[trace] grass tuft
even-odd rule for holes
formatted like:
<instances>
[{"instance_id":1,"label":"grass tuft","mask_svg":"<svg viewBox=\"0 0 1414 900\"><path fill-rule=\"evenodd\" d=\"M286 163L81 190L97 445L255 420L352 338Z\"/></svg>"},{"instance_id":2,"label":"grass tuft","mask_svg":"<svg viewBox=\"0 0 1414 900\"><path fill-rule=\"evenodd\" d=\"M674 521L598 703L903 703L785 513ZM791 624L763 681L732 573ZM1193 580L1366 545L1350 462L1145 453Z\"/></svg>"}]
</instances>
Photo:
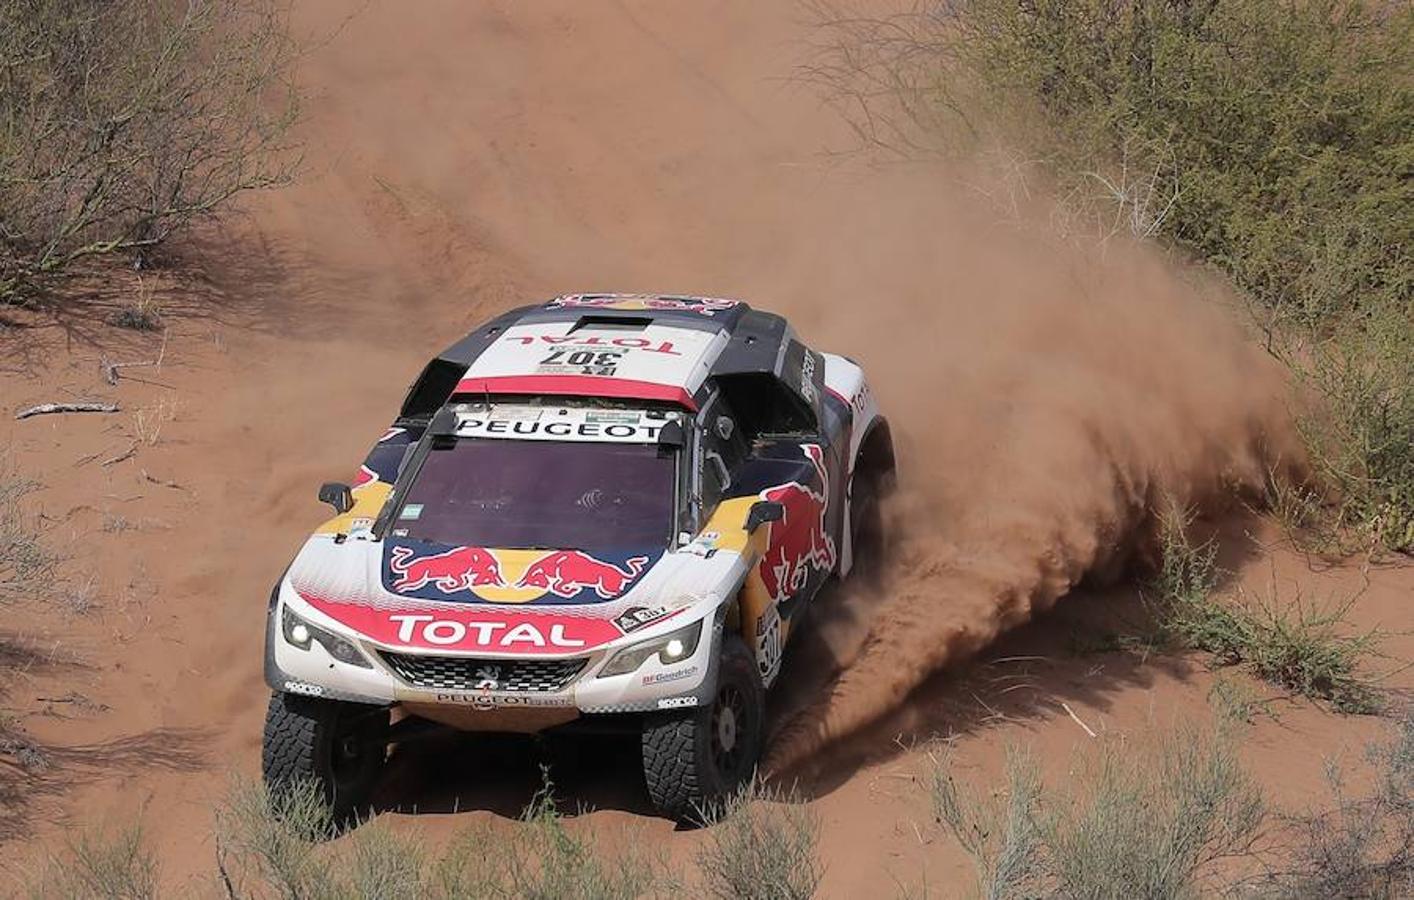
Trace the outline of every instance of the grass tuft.
<instances>
[{"instance_id":1,"label":"grass tuft","mask_svg":"<svg viewBox=\"0 0 1414 900\"><path fill-rule=\"evenodd\" d=\"M46 547L39 522L23 505L22 498L38 489L39 485L14 473L0 456L0 602L39 595L49 583L58 557Z\"/></svg>"}]
</instances>

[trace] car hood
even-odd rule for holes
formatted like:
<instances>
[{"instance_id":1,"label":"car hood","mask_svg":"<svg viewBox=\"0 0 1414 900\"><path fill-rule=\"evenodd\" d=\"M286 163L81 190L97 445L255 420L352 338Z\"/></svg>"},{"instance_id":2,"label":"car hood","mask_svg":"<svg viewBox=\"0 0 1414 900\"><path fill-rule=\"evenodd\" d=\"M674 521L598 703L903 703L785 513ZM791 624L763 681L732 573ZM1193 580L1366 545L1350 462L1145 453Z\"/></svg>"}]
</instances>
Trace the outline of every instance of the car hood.
<instances>
[{"instance_id":1,"label":"car hood","mask_svg":"<svg viewBox=\"0 0 1414 900\"><path fill-rule=\"evenodd\" d=\"M718 553L694 543L676 551L632 550L593 554L575 550L530 550L448 546L398 538L382 541L317 534L310 538L290 568L285 585L304 603L382 647L506 654L570 654L601 646L679 615L693 605L725 594L738 574L734 553Z\"/></svg>"}]
</instances>

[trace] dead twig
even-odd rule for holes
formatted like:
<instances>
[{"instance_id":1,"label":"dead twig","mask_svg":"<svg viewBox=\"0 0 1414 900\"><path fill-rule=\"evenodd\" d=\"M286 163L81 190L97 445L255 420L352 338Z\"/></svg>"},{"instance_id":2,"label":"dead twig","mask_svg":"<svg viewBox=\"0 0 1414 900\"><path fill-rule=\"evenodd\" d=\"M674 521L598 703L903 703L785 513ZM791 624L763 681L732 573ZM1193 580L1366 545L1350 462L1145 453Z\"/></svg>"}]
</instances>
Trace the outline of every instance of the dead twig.
<instances>
[{"instance_id":1,"label":"dead twig","mask_svg":"<svg viewBox=\"0 0 1414 900\"><path fill-rule=\"evenodd\" d=\"M136 453L138 446L135 441L125 452L106 460L101 463L101 467L107 467L132 458Z\"/></svg>"},{"instance_id":2,"label":"dead twig","mask_svg":"<svg viewBox=\"0 0 1414 900\"><path fill-rule=\"evenodd\" d=\"M1073 721L1077 724L1092 738L1097 738L1098 735L1084 722L1077 716L1064 701L1060 705Z\"/></svg>"},{"instance_id":3,"label":"dead twig","mask_svg":"<svg viewBox=\"0 0 1414 900\"><path fill-rule=\"evenodd\" d=\"M155 477L150 474L144 469L141 473L142 478L147 481L154 484L178 490L189 492L190 489L174 481L164 480Z\"/></svg>"},{"instance_id":4,"label":"dead twig","mask_svg":"<svg viewBox=\"0 0 1414 900\"><path fill-rule=\"evenodd\" d=\"M113 413L119 411L119 406L115 403L87 402L77 403L44 403L20 411L15 415L16 420L22 420L29 417L41 415L64 413Z\"/></svg>"},{"instance_id":5,"label":"dead twig","mask_svg":"<svg viewBox=\"0 0 1414 900\"><path fill-rule=\"evenodd\" d=\"M100 359L100 369L104 379L109 385L117 385L119 378L119 369L152 366L160 369L164 358L168 341L169 329L164 329L162 343L158 356L151 360L127 362L109 362L106 358Z\"/></svg>"}]
</instances>

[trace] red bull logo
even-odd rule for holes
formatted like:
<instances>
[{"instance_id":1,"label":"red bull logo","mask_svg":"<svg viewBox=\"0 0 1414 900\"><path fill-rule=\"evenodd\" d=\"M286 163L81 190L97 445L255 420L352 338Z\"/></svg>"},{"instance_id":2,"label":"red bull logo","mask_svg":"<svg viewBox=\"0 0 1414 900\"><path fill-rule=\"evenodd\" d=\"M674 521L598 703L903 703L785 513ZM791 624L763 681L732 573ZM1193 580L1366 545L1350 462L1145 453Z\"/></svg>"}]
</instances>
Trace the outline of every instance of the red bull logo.
<instances>
[{"instance_id":1,"label":"red bull logo","mask_svg":"<svg viewBox=\"0 0 1414 900\"><path fill-rule=\"evenodd\" d=\"M415 551L408 546L393 547L389 560L389 568L399 577L391 586L393 590L403 593L415 591L430 584L443 593L469 591L482 586L501 586L505 584L496 557L485 548L467 547L455 548L439 554L414 559Z\"/></svg>"},{"instance_id":2,"label":"red bull logo","mask_svg":"<svg viewBox=\"0 0 1414 900\"><path fill-rule=\"evenodd\" d=\"M822 450L818 445L808 444L801 446L820 476L821 488L818 492L809 485L791 482L762 491L759 496L763 499L780 503L784 509L784 518L769 525L768 545L758 570L767 592L778 603L804 587L812 571L832 569L836 559L836 550L832 537L827 533L825 517L828 501L829 481Z\"/></svg>"},{"instance_id":3,"label":"red bull logo","mask_svg":"<svg viewBox=\"0 0 1414 900\"><path fill-rule=\"evenodd\" d=\"M623 593L628 584L640 574L648 561L648 557L640 556L626 560L626 570L579 551L560 551L548 555L531 564L516 583L516 587L546 590L562 598L571 598L586 590L592 590L602 599L611 599Z\"/></svg>"},{"instance_id":4,"label":"red bull logo","mask_svg":"<svg viewBox=\"0 0 1414 900\"><path fill-rule=\"evenodd\" d=\"M579 550L557 551L460 547L421 556L417 547L394 544L389 552L385 585L392 592L437 600L451 594L470 593L477 599L494 603L527 604L548 596L564 601L594 602L613 599L624 593L647 567L650 556L634 556L619 562L606 561Z\"/></svg>"}]
</instances>

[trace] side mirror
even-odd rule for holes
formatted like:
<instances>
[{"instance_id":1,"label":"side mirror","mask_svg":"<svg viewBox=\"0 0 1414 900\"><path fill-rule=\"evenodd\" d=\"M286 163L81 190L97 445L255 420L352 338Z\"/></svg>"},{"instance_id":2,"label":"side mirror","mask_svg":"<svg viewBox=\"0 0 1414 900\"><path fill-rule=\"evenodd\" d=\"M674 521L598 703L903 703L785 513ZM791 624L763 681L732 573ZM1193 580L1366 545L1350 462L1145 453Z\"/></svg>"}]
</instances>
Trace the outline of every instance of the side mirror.
<instances>
[{"instance_id":1,"label":"side mirror","mask_svg":"<svg viewBox=\"0 0 1414 900\"><path fill-rule=\"evenodd\" d=\"M330 505L339 514L344 514L353 508L353 500L350 486L343 483L330 482L322 484L317 495L319 500Z\"/></svg>"},{"instance_id":2,"label":"side mirror","mask_svg":"<svg viewBox=\"0 0 1414 900\"><path fill-rule=\"evenodd\" d=\"M658 434L657 443L660 449L676 450L682 448L686 441L684 430L678 421L672 420L663 425Z\"/></svg>"},{"instance_id":3,"label":"side mirror","mask_svg":"<svg viewBox=\"0 0 1414 900\"><path fill-rule=\"evenodd\" d=\"M762 525L768 522L775 522L783 520L785 515L784 505L776 501L761 500L751 505L744 527L748 534L752 534Z\"/></svg>"}]
</instances>

